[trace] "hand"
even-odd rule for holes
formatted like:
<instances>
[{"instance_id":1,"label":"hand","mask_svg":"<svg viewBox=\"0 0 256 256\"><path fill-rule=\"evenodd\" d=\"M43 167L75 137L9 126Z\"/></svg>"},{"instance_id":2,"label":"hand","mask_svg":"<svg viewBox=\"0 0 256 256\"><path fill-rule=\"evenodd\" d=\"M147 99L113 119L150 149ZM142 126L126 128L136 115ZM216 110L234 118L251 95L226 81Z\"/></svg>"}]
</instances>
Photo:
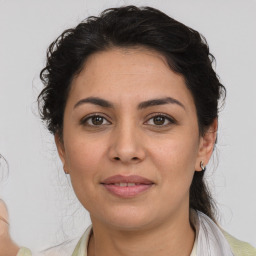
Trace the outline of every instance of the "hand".
<instances>
[{"instance_id":1,"label":"hand","mask_svg":"<svg viewBox=\"0 0 256 256\"><path fill-rule=\"evenodd\" d=\"M11 239L9 232L9 221L7 208L3 200L0 199L0 256L16 256L19 250L19 248Z\"/></svg>"}]
</instances>

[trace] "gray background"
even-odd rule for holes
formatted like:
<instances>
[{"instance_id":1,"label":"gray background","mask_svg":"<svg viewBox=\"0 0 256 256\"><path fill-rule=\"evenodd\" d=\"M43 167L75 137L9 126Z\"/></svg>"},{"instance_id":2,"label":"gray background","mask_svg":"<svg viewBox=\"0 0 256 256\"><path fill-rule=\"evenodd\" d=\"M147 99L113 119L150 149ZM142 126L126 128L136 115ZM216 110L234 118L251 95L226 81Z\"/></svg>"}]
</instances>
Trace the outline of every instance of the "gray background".
<instances>
[{"instance_id":1,"label":"gray background","mask_svg":"<svg viewBox=\"0 0 256 256\"><path fill-rule=\"evenodd\" d=\"M211 51L217 59L216 71L227 88L228 93L225 107L220 114L218 144L208 172L208 179L219 207L220 224L231 234L256 246L256 169L255 165L256 151L256 91L255 86L256 60L256 0L239 1L233 0L212 1L208 0L171 0L125 1L103 0L0 0L0 153L6 157L9 163L9 175L2 160L0 170L5 169L3 180L0 184L0 195L8 204L10 215L12 236L19 244L34 248L43 248L69 238L79 236L90 222L88 214L82 209L74 196L68 179L63 173L56 152L52 137L43 127L38 117L35 99L42 87L38 75L45 62L46 47L65 29L73 26L89 15L96 15L103 9L127 4L148 5L158 8L173 17L199 31L207 38Z\"/></svg>"}]
</instances>

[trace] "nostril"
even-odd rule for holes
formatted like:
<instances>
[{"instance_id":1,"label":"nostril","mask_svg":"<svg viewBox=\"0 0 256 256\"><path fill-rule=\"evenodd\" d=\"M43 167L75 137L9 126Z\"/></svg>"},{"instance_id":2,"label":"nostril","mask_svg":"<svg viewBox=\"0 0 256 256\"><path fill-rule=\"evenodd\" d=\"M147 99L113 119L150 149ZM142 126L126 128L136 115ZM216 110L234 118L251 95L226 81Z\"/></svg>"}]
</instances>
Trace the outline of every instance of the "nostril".
<instances>
[{"instance_id":1,"label":"nostril","mask_svg":"<svg viewBox=\"0 0 256 256\"><path fill-rule=\"evenodd\" d=\"M138 157L134 157L132 158L130 159L134 161L140 160L139 159ZM121 160L120 157L115 157L112 159L117 160Z\"/></svg>"}]
</instances>

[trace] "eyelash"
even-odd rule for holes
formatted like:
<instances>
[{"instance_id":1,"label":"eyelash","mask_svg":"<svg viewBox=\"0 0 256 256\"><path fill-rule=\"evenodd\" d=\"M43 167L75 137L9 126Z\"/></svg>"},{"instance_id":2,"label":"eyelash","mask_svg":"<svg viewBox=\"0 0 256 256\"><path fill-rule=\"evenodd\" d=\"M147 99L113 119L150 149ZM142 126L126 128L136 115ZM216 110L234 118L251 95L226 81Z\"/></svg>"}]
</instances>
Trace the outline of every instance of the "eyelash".
<instances>
[{"instance_id":1,"label":"eyelash","mask_svg":"<svg viewBox=\"0 0 256 256\"><path fill-rule=\"evenodd\" d=\"M161 117L165 118L165 122L166 120L170 123L167 124L161 125L150 124L150 126L153 126L161 128L162 127L166 127L176 123L176 120L171 117L168 115L160 113L156 113L152 115L151 116L146 122L147 122L152 119L157 117ZM100 127L104 125L109 125L107 124L102 124L98 125L88 124L88 121L95 117L100 117L104 119L106 121L111 124L102 114L100 114L94 113L96 114L92 114L88 116L87 116L80 121L80 124L85 126L96 127Z\"/></svg>"},{"instance_id":2,"label":"eyelash","mask_svg":"<svg viewBox=\"0 0 256 256\"><path fill-rule=\"evenodd\" d=\"M103 126L101 125L103 124L99 125L88 124L88 120L89 120L95 117L100 117L104 119L105 120L110 123L107 119L108 118L106 118L101 114L100 114L94 113L96 114L92 114L88 116L87 116L80 121L80 124L83 125L87 126L96 127Z\"/></svg>"},{"instance_id":3,"label":"eyelash","mask_svg":"<svg viewBox=\"0 0 256 256\"><path fill-rule=\"evenodd\" d=\"M173 124L176 124L176 120L168 115L161 113L155 113L151 115L149 119L147 119L147 122L152 119L158 117L160 117L165 118L165 122L166 120L170 123L163 125L159 125L151 124L151 126L159 127L162 128L160 127L165 127L169 126Z\"/></svg>"}]
</instances>

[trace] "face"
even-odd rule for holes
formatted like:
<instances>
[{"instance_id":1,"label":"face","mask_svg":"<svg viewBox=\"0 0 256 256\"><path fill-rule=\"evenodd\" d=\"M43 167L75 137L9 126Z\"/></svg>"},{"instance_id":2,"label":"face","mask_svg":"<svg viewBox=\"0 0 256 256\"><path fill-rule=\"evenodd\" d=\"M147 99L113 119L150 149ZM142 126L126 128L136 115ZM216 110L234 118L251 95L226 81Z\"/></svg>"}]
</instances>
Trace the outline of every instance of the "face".
<instances>
[{"instance_id":1,"label":"face","mask_svg":"<svg viewBox=\"0 0 256 256\"><path fill-rule=\"evenodd\" d=\"M205 138L199 136L199 132L195 105L191 93L187 88L183 77L170 70L164 58L158 53L143 48L137 49L113 49L95 54L89 57L82 71L73 81L64 113L63 138L61 143L56 135L57 146L65 171L69 173L75 193L82 204L90 213L93 222L112 227L129 230L148 228L180 218L188 213L189 205L189 189L195 170L199 171L201 159L206 164L211 154L212 146Z\"/></svg>"}]
</instances>

